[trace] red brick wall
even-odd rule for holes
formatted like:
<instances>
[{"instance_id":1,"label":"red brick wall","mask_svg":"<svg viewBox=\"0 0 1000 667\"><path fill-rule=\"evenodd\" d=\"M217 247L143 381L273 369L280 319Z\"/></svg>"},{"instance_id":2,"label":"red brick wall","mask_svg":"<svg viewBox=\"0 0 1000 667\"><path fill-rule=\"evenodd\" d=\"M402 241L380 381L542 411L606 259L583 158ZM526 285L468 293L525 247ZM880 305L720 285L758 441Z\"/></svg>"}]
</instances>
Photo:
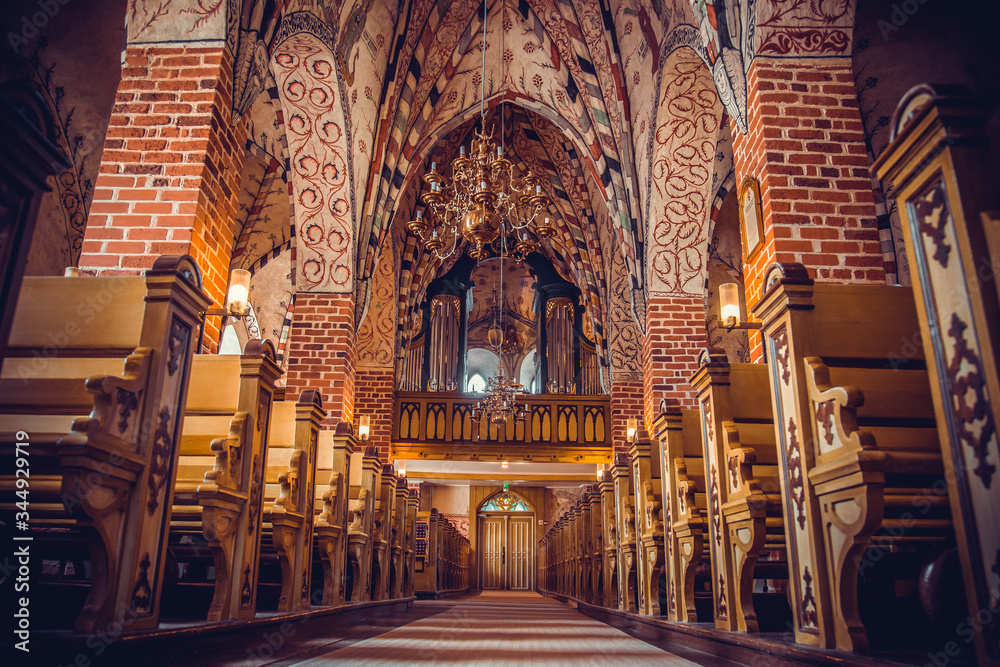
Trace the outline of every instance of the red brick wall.
<instances>
[{"instance_id":1,"label":"red brick wall","mask_svg":"<svg viewBox=\"0 0 1000 667\"><path fill-rule=\"evenodd\" d=\"M613 441L614 453L628 451L629 444L626 439L627 431L627 420L632 417L640 419L643 412L643 385L642 381L622 382L612 382L610 395L611 417L611 425Z\"/></svg>"},{"instance_id":2,"label":"red brick wall","mask_svg":"<svg viewBox=\"0 0 1000 667\"><path fill-rule=\"evenodd\" d=\"M315 389L321 392L327 415L325 422L330 428L342 421L353 422L355 396L354 303L353 293L336 294L322 293L299 293L296 298L295 308L288 343L288 362L286 395L290 400L306 389Z\"/></svg>"},{"instance_id":3,"label":"red brick wall","mask_svg":"<svg viewBox=\"0 0 1000 667\"><path fill-rule=\"evenodd\" d=\"M246 136L246 123L230 126L233 57L222 47L137 47L129 47L110 122L79 264L86 272L109 275L138 273L151 266L157 255L191 253L201 269L207 293L221 306L224 302L230 262L234 244L234 230ZM219 318L209 318L205 339L218 342Z\"/></svg>"},{"instance_id":4,"label":"red brick wall","mask_svg":"<svg viewBox=\"0 0 1000 667\"><path fill-rule=\"evenodd\" d=\"M653 420L658 413L660 400L667 397L676 398L683 407L692 408L696 406L695 393L688 381L697 369L698 354L708 345L706 329L704 298L700 296L662 296L652 295L647 299L646 318L646 333L643 339L643 367L644 415L647 431L653 434Z\"/></svg>"},{"instance_id":5,"label":"red brick wall","mask_svg":"<svg viewBox=\"0 0 1000 667\"><path fill-rule=\"evenodd\" d=\"M380 460L384 462L392 462L391 451L392 419L394 396L394 369L368 368L360 368L356 370L355 385L355 414L370 416L370 439L368 444L378 447Z\"/></svg>"},{"instance_id":6,"label":"red brick wall","mask_svg":"<svg viewBox=\"0 0 1000 667\"><path fill-rule=\"evenodd\" d=\"M756 177L761 186L765 238L763 250L744 267L748 309L760 299L764 272L773 261L794 261L803 263L818 282L884 283L885 273L878 233L868 159L850 59L799 61L757 58L751 67L748 80L749 132L745 136L733 125L733 143L738 185L748 176ZM759 336L751 336L751 343L759 360Z\"/></svg>"}]
</instances>

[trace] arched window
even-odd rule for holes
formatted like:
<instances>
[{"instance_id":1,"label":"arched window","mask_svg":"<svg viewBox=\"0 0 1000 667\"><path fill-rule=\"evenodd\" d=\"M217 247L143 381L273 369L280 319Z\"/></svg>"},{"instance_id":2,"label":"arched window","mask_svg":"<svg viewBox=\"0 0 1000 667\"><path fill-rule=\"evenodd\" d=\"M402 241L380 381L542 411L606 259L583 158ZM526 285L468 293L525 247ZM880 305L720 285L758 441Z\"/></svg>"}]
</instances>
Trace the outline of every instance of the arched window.
<instances>
[{"instance_id":1,"label":"arched window","mask_svg":"<svg viewBox=\"0 0 1000 667\"><path fill-rule=\"evenodd\" d=\"M474 373L469 379L467 389L468 393L481 393L485 392L486 386L486 380L480 373Z\"/></svg>"},{"instance_id":2,"label":"arched window","mask_svg":"<svg viewBox=\"0 0 1000 667\"><path fill-rule=\"evenodd\" d=\"M526 503L523 499L510 492L503 492L491 498L483 504L480 511L526 512L533 511Z\"/></svg>"}]
</instances>

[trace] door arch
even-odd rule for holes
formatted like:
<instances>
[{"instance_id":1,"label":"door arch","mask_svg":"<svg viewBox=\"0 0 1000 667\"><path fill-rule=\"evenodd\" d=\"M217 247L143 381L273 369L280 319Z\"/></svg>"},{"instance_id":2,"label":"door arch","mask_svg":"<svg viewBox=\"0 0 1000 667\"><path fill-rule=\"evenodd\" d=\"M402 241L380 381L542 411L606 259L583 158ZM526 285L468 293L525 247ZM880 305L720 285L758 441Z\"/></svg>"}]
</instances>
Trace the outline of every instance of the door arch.
<instances>
[{"instance_id":1,"label":"door arch","mask_svg":"<svg viewBox=\"0 0 1000 667\"><path fill-rule=\"evenodd\" d=\"M534 586L534 533L535 509L527 499L513 491L505 490L494 493L482 501L477 510L480 561L479 566L480 588L484 590L532 590Z\"/></svg>"}]
</instances>

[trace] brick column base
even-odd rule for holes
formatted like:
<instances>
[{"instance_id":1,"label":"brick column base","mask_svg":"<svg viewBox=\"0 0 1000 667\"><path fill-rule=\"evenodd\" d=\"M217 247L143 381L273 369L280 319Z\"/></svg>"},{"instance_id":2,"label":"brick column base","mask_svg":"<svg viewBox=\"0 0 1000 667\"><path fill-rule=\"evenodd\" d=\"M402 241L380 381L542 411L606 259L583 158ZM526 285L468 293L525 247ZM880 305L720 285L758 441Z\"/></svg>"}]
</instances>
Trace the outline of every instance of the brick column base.
<instances>
[{"instance_id":1,"label":"brick column base","mask_svg":"<svg viewBox=\"0 0 1000 667\"><path fill-rule=\"evenodd\" d=\"M627 432L627 419L632 418L640 419L643 414L643 400L644 394L642 381L613 381L610 395L611 417L611 424L614 453L627 452L629 445L626 438ZM647 427L647 431L651 432Z\"/></svg>"},{"instance_id":2,"label":"brick column base","mask_svg":"<svg viewBox=\"0 0 1000 667\"><path fill-rule=\"evenodd\" d=\"M370 415L370 439L368 444L378 447L380 461L391 462L391 441L393 425L392 421L394 394L394 369L370 368L360 368L356 370L355 385L355 411L357 415Z\"/></svg>"},{"instance_id":3,"label":"brick column base","mask_svg":"<svg viewBox=\"0 0 1000 667\"><path fill-rule=\"evenodd\" d=\"M646 333L643 339L643 368L644 414L647 431L653 433L653 421L658 413L660 400L668 397L677 399L683 408L694 408L697 404L694 390L688 381L697 369L698 356L708 343L705 322L704 297L686 296L671 296L651 294L647 301L646 316Z\"/></svg>"},{"instance_id":4,"label":"brick column base","mask_svg":"<svg viewBox=\"0 0 1000 667\"><path fill-rule=\"evenodd\" d=\"M355 396L354 293L335 294L299 293L296 297L295 308L288 343L288 365L286 389L286 400L295 400L301 391L308 389L320 390L324 407L328 411L324 425L333 429L340 421L353 422Z\"/></svg>"}]
</instances>

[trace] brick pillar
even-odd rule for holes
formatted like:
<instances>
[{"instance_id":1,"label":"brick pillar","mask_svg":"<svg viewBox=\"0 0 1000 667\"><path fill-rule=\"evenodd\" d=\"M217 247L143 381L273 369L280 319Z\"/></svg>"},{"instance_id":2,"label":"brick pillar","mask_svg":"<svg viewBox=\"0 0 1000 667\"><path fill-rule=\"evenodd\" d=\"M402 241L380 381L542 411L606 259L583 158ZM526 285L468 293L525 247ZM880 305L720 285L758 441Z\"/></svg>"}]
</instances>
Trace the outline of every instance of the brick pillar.
<instances>
[{"instance_id":1,"label":"brick pillar","mask_svg":"<svg viewBox=\"0 0 1000 667\"><path fill-rule=\"evenodd\" d=\"M763 274L772 262L796 261L806 265L815 281L882 284L885 280L884 261L881 252L869 164L850 59L797 60L756 57L748 74L749 131L745 135L732 123L733 145L738 184L750 175L760 181L765 235L762 249L744 268L748 311L761 298ZM754 360L760 360L760 336L750 336Z\"/></svg>"},{"instance_id":2,"label":"brick pillar","mask_svg":"<svg viewBox=\"0 0 1000 667\"><path fill-rule=\"evenodd\" d=\"M653 422L658 413L660 400L668 397L677 399L683 408L694 408L697 404L694 390L689 381L696 370L698 356L708 343L705 322L704 297L683 295L673 296L653 293L649 296L646 306L646 333L643 339L642 355L643 365L644 415L647 432L654 433Z\"/></svg>"},{"instance_id":3,"label":"brick pillar","mask_svg":"<svg viewBox=\"0 0 1000 667\"><path fill-rule=\"evenodd\" d=\"M626 439L627 431L627 419L633 417L640 419L643 414L643 405L644 389L642 381L613 381L610 394L611 418L611 424L613 443L613 453L624 453L628 451L629 445Z\"/></svg>"},{"instance_id":4,"label":"brick pillar","mask_svg":"<svg viewBox=\"0 0 1000 667\"><path fill-rule=\"evenodd\" d=\"M365 414L370 416L370 440L368 444L378 447L380 460L384 462L392 462L391 451L392 419L394 395L394 372L392 368L358 368L356 372L355 385L355 412L359 415Z\"/></svg>"},{"instance_id":5,"label":"brick pillar","mask_svg":"<svg viewBox=\"0 0 1000 667\"><path fill-rule=\"evenodd\" d=\"M354 413L355 387L355 322L353 293L299 293L296 297L295 308L288 343L288 365L286 389L286 398L293 401L304 389L315 389L321 392L327 415L324 424L331 428L341 421L352 422Z\"/></svg>"},{"instance_id":6,"label":"brick pillar","mask_svg":"<svg viewBox=\"0 0 1000 667\"><path fill-rule=\"evenodd\" d=\"M202 271L206 291L218 305L223 305L234 241L234 229L246 136L246 122L231 126L232 56L220 41L218 46L153 45L128 47L110 122L79 264L86 273L117 275L142 273L161 254L191 253ZM209 318L205 339L215 344L219 337L219 319Z\"/></svg>"}]
</instances>

